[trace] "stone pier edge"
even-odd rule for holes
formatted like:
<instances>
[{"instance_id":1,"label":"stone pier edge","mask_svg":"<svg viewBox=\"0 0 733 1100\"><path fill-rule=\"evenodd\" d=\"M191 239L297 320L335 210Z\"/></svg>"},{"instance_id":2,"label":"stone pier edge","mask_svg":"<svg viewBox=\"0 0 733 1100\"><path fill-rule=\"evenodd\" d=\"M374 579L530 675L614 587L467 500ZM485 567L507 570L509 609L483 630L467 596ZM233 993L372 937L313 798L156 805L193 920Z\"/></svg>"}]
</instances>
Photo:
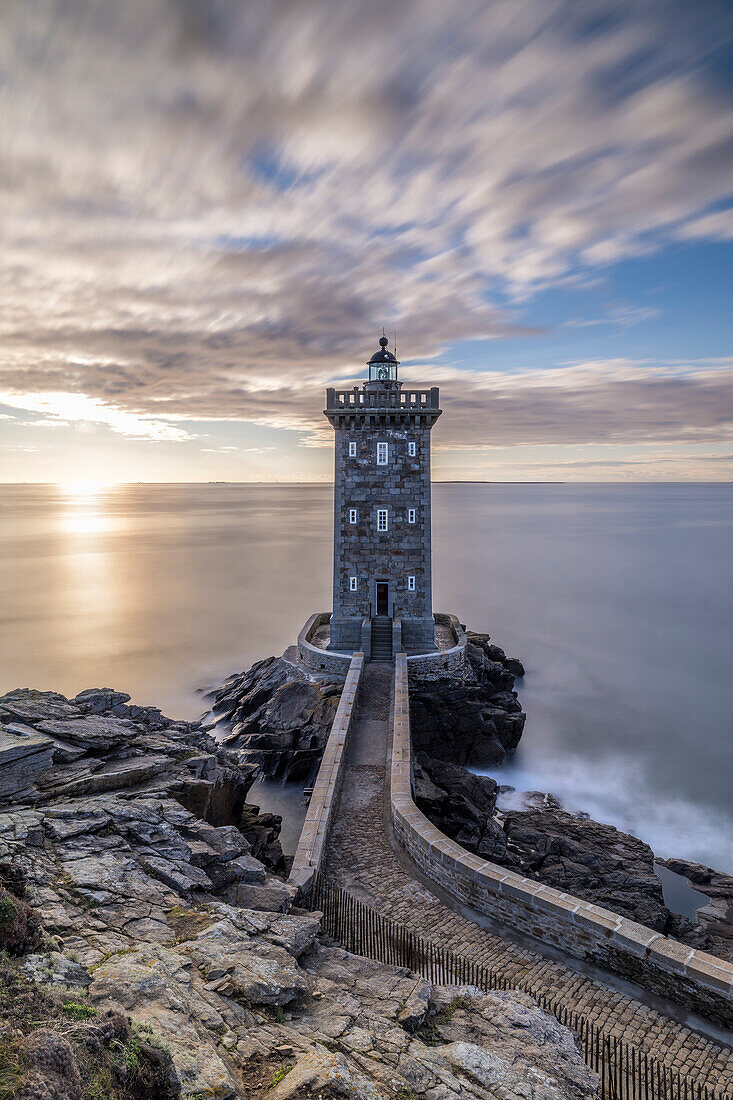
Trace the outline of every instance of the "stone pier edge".
<instances>
[{"instance_id":1,"label":"stone pier edge","mask_svg":"<svg viewBox=\"0 0 733 1100\"><path fill-rule=\"evenodd\" d=\"M730 1028L733 1024L733 964L690 947L603 908L493 864L466 850L443 834L416 806L412 797L412 773L408 673L408 661L404 653L398 653L395 662L392 754L390 780L391 819L398 842L426 875L465 904L537 940L629 980Z\"/></svg>"},{"instance_id":2,"label":"stone pier edge","mask_svg":"<svg viewBox=\"0 0 733 1100\"><path fill-rule=\"evenodd\" d=\"M356 702L364 661L363 653L357 652L350 656L345 682L321 762L288 881L299 888L302 892L306 892L320 866L342 782L349 737L356 710Z\"/></svg>"}]
</instances>

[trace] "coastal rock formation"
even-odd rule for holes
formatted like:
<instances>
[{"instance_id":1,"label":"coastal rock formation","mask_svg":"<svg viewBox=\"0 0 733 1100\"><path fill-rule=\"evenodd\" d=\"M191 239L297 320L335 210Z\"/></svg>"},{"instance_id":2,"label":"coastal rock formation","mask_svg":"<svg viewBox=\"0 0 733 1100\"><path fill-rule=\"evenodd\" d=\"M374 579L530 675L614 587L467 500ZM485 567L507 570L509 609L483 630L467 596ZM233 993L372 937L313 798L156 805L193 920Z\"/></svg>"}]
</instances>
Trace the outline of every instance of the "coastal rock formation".
<instances>
[{"instance_id":1,"label":"coastal rock formation","mask_svg":"<svg viewBox=\"0 0 733 1100\"><path fill-rule=\"evenodd\" d=\"M499 787L493 779L474 775L463 768L443 761L438 761L420 752L413 761L413 786L415 802L420 810L448 836L465 847L489 860L505 863L506 859L507 840L501 825L493 816Z\"/></svg>"},{"instance_id":2,"label":"coastal rock formation","mask_svg":"<svg viewBox=\"0 0 733 1100\"><path fill-rule=\"evenodd\" d=\"M221 746L201 722L173 722L156 709L129 705L129 696L109 689L89 690L70 700L56 693L19 689L0 697L0 809L30 807L35 811L25 818L42 848L44 833L60 844L72 840L77 852L87 844L96 857L105 846L83 840L129 817L123 828L139 844L145 830L149 835L150 855L160 875L200 878L207 863L207 852L193 852L173 831L186 820L196 822L197 838L210 835L224 862L232 861L225 871L212 864L213 881L220 886L253 881L246 870L250 860L263 860L274 869L284 861L277 837L281 819L261 814L245 801L257 770L255 765L241 761L238 754ZM159 860L161 842L170 852L167 862ZM25 746L33 745L33 764L29 769ZM136 814L143 813L144 824L132 825ZM4 836L0 833L0 860L4 858ZM236 844L237 851L230 851L226 844ZM133 809L146 803L145 812Z\"/></svg>"},{"instance_id":3,"label":"coastal rock formation","mask_svg":"<svg viewBox=\"0 0 733 1100\"><path fill-rule=\"evenodd\" d=\"M229 678L222 687L212 692L212 710L230 728L222 743L242 751L246 760L259 766L264 776L313 785L343 686L324 677L313 677L294 661L272 657L254 664L249 670ZM489 635L468 632L467 674L411 679L411 718L414 746L432 756L464 763L499 764L520 740L526 719L514 689L515 679L525 673L520 661L507 657L502 649L490 643Z\"/></svg>"},{"instance_id":4,"label":"coastal rock formation","mask_svg":"<svg viewBox=\"0 0 733 1100\"><path fill-rule=\"evenodd\" d=\"M590 818L587 814L571 814L552 795L539 792L526 793L522 810L497 809L498 785L489 777L476 776L461 767L420 754L414 759L413 788L416 804L439 829L468 850L520 874L599 905L696 948L733 961L733 876L678 859L657 860L652 849L638 838ZM684 877L711 899L698 913L698 923L671 911L664 902L662 883L653 870L657 861Z\"/></svg>"},{"instance_id":5,"label":"coastal rock formation","mask_svg":"<svg viewBox=\"0 0 733 1100\"><path fill-rule=\"evenodd\" d=\"M666 931L671 913L664 903L662 885L654 872L654 852L644 842L609 825L568 813L552 797L535 795L535 804L522 811L511 811L504 814L503 826L507 841L507 853L512 864L520 873L578 897L584 898L660 932Z\"/></svg>"},{"instance_id":6,"label":"coastal rock formation","mask_svg":"<svg viewBox=\"0 0 733 1100\"><path fill-rule=\"evenodd\" d=\"M247 760L259 766L263 776L311 784L315 779L341 693L343 685L309 678L298 666L282 658L270 657L253 665L249 670L231 678L213 694L212 711L230 725L230 733L222 739L225 745L243 750Z\"/></svg>"},{"instance_id":7,"label":"coastal rock formation","mask_svg":"<svg viewBox=\"0 0 733 1100\"><path fill-rule=\"evenodd\" d=\"M30 739L52 762L4 793L0 813L0 1050L4 1088L19 1100L80 1100L89 1095L135 1100L207 1097L286 1100L327 1094L366 1100L461 1100L591 1098L598 1080L583 1064L575 1037L524 995L434 986L408 971L356 957L321 939L319 915L292 908L292 891L261 862L239 824L252 826L253 814L241 813L253 766L217 744L199 723L174 723L157 712L130 707L127 698L105 690L67 700L56 694L15 691L0 699L1 737L8 748ZM23 756L10 752L8 768Z\"/></svg>"},{"instance_id":8,"label":"coastal rock formation","mask_svg":"<svg viewBox=\"0 0 733 1100\"><path fill-rule=\"evenodd\" d=\"M515 679L524 675L524 668L518 660L506 657L504 651L490 643L489 635L467 632L468 644L466 649L467 667L464 676L446 674L434 680L411 675L410 687L411 727L414 749L435 758L461 764L488 766L499 764L519 743L526 719L514 689Z\"/></svg>"},{"instance_id":9,"label":"coastal rock formation","mask_svg":"<svg viewBox=\"0 0 733 1100\"><path fill-rule=\"evenodd\" d=\"M665 930L671 915L664 903L661 883L654 872L654 852L643 842L610 826L564 811L553 796L531 791L524 810L497 811L496 804L499 789L493 778L474 776L463 768L418 755L414 779L415 802L441 830L469 850L525 876L603 906L661 932ZM425 776L429 776L431 789L425 788Z\"/></svg>"},{"instance_id":10,"label":"coastal rock formation","mask_svg":"<svg viewBox=\"0 0 733 1100\"><path fill-rule=\"evenodd\" d=\"M694 947L727 958L733 963L733 876L715 870L700 864L679 859L673 858L658 861L670 870L685 877L695 888L708 896L709 902L697 911L697 924L682 916L672 913L670 934Z\"/></svg>"}]
</instances>

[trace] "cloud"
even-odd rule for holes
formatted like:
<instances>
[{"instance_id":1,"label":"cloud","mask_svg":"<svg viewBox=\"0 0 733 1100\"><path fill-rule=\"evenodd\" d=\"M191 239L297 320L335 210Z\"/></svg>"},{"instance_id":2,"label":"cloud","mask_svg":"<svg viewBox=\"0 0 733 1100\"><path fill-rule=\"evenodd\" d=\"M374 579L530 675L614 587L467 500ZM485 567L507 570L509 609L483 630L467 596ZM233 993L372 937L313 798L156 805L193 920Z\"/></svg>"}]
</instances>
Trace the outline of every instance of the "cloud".
<instances>
[{"instance_id":1,"label":"cloud","mask_svg":"<svg viewBox=\"0 0 733 1100\"><path fill-rule=\"evenodd\" d=\"M134 438L156 441L181 441L193 438L188 431L160 420L135 415L82 394L55 392L48 392L42 395L5 393L0 392L0 403L28 411L43 413L49 417L58 417L58 421L35 421L31 426L47 426L55 422L60 426L66 426L70 423L104 425L116 433Z\"/></svg>"},{"instance_id":2,"label":"cloud","mask_svg":"<svg viewBox=\"0 0 733 1100\"><path fill-rule=\"evenodd\" d=\"M682 238L728 238L730 213L711 213L730 193L733 117L728 86L715 78L715 52L726 35L727 15L716 2L610 2L599 8L564 0L462 0L451 6L413 0L357 5L328 0L259 0L243 6L214 0L130 0L119 6L85 0L47 0L42 9L10 0L0 14L2 153L0 224L3 240L0 388L11 406L49 415L76 421L102 423L122 434L157 440L186 439L185 421L238 418L299 432L307 445L330 441L317 416L326 383L354 377L354 352L384 324L398 326L401 347L424 361L459 341L527 335L514 306L539 288L596 276L606 265ZM436 439L458 446L490 441L578 438L720 438L728 431L724 373L697 366L691 373L639 363L570 367L548 374L444 373L447 416ZM642 322L651 311L631 306L608 318L620 326Z\"/></svg>"},{"instance_id":3,"label":"cloud","mask_svg":"<svg viewBox=\"0 0 733 1100\"><path fill-rule=\"evenodd\" d=\"M683 239L696 240L708 240L729 241L733 240L733 208L713 212L687 222L680 226L678 230L678 236Z\"/></svg>"},{"instance_id":4,"label":"cloud","mask_svg":"<svg viewBox=\"0 0 733 1100\"><path fill-rule=\"evenodd\" d=\"M625 304L620 304L609 308L607 315L603 317L582 319L578 318L563 322L563 327L576 328L594 327L609 325L616 325L621 328L629 328L659 316L661 311L655 307L645 306L636 306Z\"/></svg>"},{"instance_id":5,"label":"cloud","mask_svg":"<svg viewBox=\"0 0 733 1100\"><path fill-rule=\"evenodd\" d=\"M436 429L436 447L445 449L574 443L712 443L733 441L733 360L668 363L620 360L587 361L547 370L527 370L511 374L504 372L445 372L440 399L446 415ZM433 367L432 376L441 374Z\"/></svg>"}]
</instances>

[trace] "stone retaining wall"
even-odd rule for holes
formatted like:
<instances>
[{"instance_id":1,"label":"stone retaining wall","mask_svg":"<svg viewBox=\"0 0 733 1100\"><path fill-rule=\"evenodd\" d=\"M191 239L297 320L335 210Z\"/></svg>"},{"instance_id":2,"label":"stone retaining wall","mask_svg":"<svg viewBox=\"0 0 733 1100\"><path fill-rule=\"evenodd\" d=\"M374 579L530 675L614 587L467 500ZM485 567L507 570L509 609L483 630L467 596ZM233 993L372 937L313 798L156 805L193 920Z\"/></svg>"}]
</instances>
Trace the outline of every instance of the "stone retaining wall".
<instances>
[{"instance_id":1,"label":"stone retaining wall","mask_svg":"<svg viewBox=\"0 0 733 1100\"><path fill-rule=\"evenodd\" d=\"M625 978L727 1028L733 1027L733 964L691 948L600 907L485 861L448 838L422 814L412 800L410 718L409 714L408 659L398 653L395 670L391 780L391 816L398 841L425 874L465 904L541 942Z\"/></svg>"},{"instance_id":2,"label":"stone retaining wall","mask_svg":"<svg viewBox=\"0 0 733 1100\"><path fill-rule=\"evenodd\" d=\"M320 866L343 776L344 761L352 723L356 712L356 699L359 687L364 659L362 652L356 652L350 658L350 663L344 686L321 762L288 881L305 892Z\"/></svg>"}]
</instances>

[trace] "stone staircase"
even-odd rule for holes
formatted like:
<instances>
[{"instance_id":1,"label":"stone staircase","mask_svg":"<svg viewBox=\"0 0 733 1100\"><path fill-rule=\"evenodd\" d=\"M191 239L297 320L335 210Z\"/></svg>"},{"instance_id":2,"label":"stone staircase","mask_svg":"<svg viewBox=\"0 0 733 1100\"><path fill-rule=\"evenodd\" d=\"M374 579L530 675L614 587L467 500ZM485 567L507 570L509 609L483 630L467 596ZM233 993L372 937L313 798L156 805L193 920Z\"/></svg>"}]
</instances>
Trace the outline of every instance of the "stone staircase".
<instances>
[{"instance_id":1,"label":"stone staircase","mask_svg":"<svg viewBox=\"0 0 733 1100\"><path fill-rule=\"evenodd\" d=\"M391 662L393 657L392 650L392 619L386 616L377 616L372 619L371 626L371 661L376 662Z\"/></svg>"}]
</instances>

